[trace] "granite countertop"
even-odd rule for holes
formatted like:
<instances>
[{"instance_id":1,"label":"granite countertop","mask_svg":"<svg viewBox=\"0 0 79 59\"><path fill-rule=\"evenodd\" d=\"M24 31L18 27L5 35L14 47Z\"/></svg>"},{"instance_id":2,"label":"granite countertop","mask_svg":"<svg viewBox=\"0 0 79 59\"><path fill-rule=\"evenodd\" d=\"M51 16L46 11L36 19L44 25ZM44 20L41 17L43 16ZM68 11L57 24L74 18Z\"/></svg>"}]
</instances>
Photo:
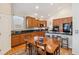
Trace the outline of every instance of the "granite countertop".
<instances>
[{"instance_id":1,"label":"granite countertop","mask_svg":"<svg viewBox=\"0 0 79 59\"><path fill-rule=\"evenodd\" d=\"M27 30L23 31L15 31L13 32L12 30L11 35L16 35L29 33L36 32L40 32L40 31L41 30ZM47 31L43 30L41 32L45 32Z\"/></svg>"},{"instance_id":2,"label":"granite countertop","mask_svg":"<svg viewBox=\"0 0 79 59\"><path fill-rule=\"evenodd\" d=\"M53 34L57 34L68 35L73 35L71 33L59 32L47 32L45 33Z\"/></svg>"}]
</instances>

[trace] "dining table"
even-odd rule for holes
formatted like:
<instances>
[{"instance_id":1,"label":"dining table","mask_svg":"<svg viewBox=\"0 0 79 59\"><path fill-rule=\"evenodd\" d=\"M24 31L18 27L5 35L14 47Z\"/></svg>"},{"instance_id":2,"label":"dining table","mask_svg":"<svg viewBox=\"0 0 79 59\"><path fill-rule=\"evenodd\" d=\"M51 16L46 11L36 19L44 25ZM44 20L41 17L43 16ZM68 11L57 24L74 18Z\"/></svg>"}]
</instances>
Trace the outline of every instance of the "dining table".
<instances>
[{"instance_id":1,"label":"dining table","mask_svg":"<svg viewBox=\"0 0 79 59\"><path fill-rule=\"evenodd\" d=\"M46 52L53 54L51 53L55 53L55 51L57 48L60 49L60 41L56 39L44 37L43 40L42 44L46 44ZM39 45L41 44L36 44L35 42L33 37L31 38L27 40L26 39L27 43L29 43L40 48L44 50L44 46ZM39 43L41 43L39 41L39 36L38 39L36 42Z\"/></svg>"}]
</instances>

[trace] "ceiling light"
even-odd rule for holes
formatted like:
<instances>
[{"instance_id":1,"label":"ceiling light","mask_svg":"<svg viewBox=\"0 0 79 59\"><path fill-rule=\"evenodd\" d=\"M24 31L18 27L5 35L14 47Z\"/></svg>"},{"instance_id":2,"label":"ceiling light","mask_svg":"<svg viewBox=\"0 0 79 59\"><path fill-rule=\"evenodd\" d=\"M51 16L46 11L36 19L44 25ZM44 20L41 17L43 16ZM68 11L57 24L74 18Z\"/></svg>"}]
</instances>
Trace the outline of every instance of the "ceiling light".
<instances>
[{"instance_id":1,"label":"ceiling light","mask_svg":"<svg viewBox=\"0 0 79 59\"><path fill-rule=\"evenodd\" d=\"M43 18L43 16L40 17Z\"/></svg>"},{"instance_id":2,"label":"ceiling light","mask_svg":"<svg viewBox=\"0 0 79 59\"><path fill-rule=\"evenodd\" d=\"M39 6L35 6L35 9L39 9Z\"/></svg>"}]
</instances>

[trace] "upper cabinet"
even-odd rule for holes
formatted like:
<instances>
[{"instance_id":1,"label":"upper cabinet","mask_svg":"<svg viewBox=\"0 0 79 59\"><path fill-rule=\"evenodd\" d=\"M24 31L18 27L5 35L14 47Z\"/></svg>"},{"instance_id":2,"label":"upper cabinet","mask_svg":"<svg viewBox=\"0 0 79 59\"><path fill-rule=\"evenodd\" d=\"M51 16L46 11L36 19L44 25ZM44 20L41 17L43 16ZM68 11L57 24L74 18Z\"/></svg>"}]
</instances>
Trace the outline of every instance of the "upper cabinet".
<instances>
[{"instance_id":1,"label":"upper cabinet","mask_svg":"<svg viewBox=\"0 0 79 59\"><path fill-rule=\"evenodd\" d=\"M40 20L29 16L27 17L26 18L26 24L27 28L40 27L47 27L47 21L43 20Z\"/></svg>"},{"instance_id":2,"label":"upper cabinet","mask_svg":"<svg viewBox=\"0 0 79 59\"><path fill-rule=\"evenodd\" d=\"M45 27L47 27L47 21L43 20L41 21L40 22L40 26Z\"/></svg>"},{"instance_id":3,"label":"upper cabinet","mask_svg":"<svg viewBox=\"0 0 79 59\"><path fill-rule=\"evenodd\" d=\"M53 26L54 30L56 26L57 27L58 27L58 30L56 31L63 32L64 30L65 27L67 27L63 25L66 24L71 27L71 29L68 29L72 31L72 17L65 17L67 18L63 18L55 19L53 21ZM56 29L57 29L57 28L56 28Z\"/></svg>"},{"instance_id":4,"label":"upper cabinet","mask_svg":"<svg viewBox=\"0 0 79 59\"><path fill-rule=\"evenodd\" d=\"M30 28L33 27L34 19L35 18L30 17L26 17L26 27Z\"/></svg>"},{"instance_id":5,"label":"upper cabinet","mask_svg":"<svg viewBox=\"0 0 79 59\"><path fill-rule=\"evenodd\" d=\"M64 23L71 23L72 21L72 17L67 17L65 18L53 19L53 26L59 26L63 24Z\"/></svg>"}]
</instances>

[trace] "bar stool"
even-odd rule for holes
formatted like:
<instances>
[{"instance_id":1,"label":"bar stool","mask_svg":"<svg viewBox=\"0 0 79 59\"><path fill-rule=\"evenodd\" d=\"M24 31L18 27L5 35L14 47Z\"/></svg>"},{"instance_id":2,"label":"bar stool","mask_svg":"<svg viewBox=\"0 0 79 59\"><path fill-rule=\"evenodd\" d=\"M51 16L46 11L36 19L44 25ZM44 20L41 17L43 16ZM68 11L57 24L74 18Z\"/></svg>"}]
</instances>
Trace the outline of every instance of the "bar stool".
<instances>
[{"instance_id":1,"label":"bar stool","mask_svg":"<svg viewBox=\"0 0 79 59\"><path fill-rule=\"evenodd\" d=\"M62 37L61 39L61 36L57 36L57 40L61 41Z\"/></svg>"},{"instance_id":2,"label":"bar stool","mask_svg":"<svg viewBox=\"0 0 79 59\"><path fill-rule=\"evenodd\" d=\"M61 38L61 36L56 35L52 35L52 38L55 39L60 40Z\"/></svg>"},{"instance_id":3,"label":"bar stool","mask_svg":"<svg viewBox=\"0 0 79 59\"><path fill-rule=\"evenodd\" d=\"M47 38L50 38L50 35L46 35Z\"/></svg>"},{"instance_id":4,"label":"bar stool","mask_svg":"<svg viewBox=\"0 0 79 59\"><path fill-rule=\"evenodd\" d=\"M52 35L52 38L54 38L54 35Z\"/></svg>"},{"instance_id":5,"label":"bar stool","mask_svg":"<svg viewBox=\"0 0 79 59\"><path fill-rule=\"evenodd\" d=\"M68 38L62 38L62 40L61 47L64 48L68 48Z\"/></svg>"}]
</instances>

